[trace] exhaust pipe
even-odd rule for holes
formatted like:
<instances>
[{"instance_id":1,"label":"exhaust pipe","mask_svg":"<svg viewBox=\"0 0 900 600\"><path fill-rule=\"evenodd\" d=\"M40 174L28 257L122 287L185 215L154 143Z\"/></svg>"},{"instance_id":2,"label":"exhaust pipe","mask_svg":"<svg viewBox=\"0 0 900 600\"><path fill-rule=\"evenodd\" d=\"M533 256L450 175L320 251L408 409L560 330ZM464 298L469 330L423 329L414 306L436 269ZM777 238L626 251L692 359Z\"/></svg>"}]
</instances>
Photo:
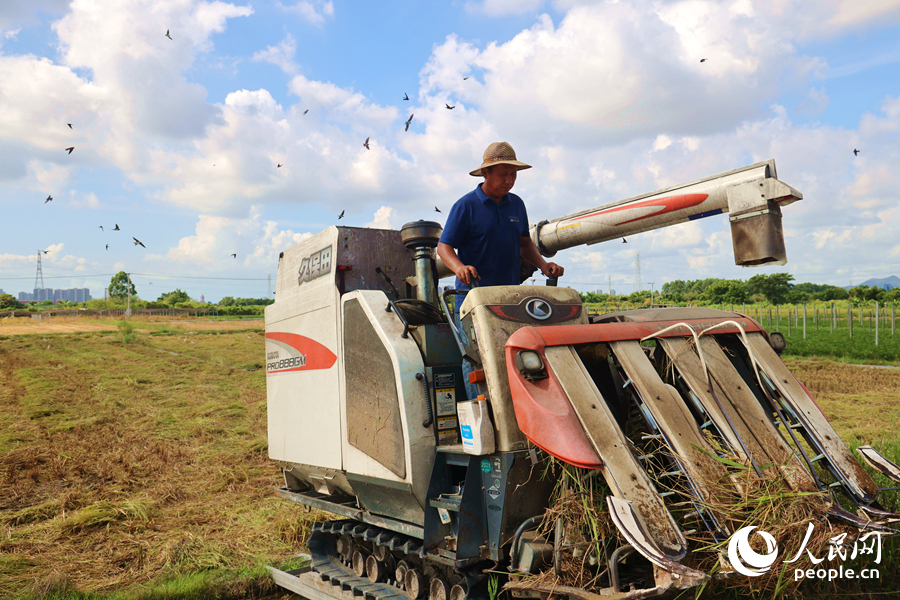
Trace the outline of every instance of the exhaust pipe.
<instances>
[{"instance_id":1,"label":"exhaust pipe","mask_svg":"<svg viewBox=\"0 0 900 600\"><path fill-rule=\"evenodd\" d=\"M434 250L438 243L442 230L441 224L435 222L420 220L404 224L401 229L401 240L409 250L413 250L416 272L416 293L418 299L437 306Z\"/></svg>"}]
</instances>

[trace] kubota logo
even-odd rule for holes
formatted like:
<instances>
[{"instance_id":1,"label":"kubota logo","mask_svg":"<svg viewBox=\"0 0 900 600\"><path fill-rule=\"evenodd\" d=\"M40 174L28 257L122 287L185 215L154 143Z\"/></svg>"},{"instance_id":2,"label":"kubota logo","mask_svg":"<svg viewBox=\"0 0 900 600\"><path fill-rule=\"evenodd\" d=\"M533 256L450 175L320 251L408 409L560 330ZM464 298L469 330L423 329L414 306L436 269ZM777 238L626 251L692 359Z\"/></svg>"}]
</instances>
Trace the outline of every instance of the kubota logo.
<instances>
[{"instance_id":1,"label":"kubota logo","mask_svg":"<svg viewBox=\"0 0 900 600\"><path fill-rule=\"evenodd\" d=\"M769 571L771 566L777 558L778 551L776 542L773 535L759 529L758 534L766 541L767 554L759 554L752 549L749 542L749 536L756 526L748 526L740 529L732 537L728 546L728 558L735 570L744 575L753 577L761 575Z\"/></svg>"}]
</instances>

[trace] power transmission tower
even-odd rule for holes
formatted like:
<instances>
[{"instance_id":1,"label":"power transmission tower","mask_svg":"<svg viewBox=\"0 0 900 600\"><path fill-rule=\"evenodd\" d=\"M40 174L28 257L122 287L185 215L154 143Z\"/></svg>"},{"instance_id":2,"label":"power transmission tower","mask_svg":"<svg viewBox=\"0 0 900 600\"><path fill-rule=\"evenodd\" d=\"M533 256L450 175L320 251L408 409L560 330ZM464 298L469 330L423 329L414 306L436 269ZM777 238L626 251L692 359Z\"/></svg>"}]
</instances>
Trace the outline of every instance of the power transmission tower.
<instances>
[{"instance_id":1,"label":"power transmission tower","mask_svg":"<svg viewBox=\"0 0 900 600\"><path fill-rule=\"evenodd\" d=\"M35 289L44 289L44 283L42 273L42 268L41 259L42 251L39 249L37 252L37 263L36 276L34 286Z\"/></svg>"},{"instance_id":2,"label":"power transmission tower","mask_svg":"<svg viewBox=\"0 0 900 600\"><path fill-rule=\"evenodd\" d=\"M642 291L642 286L640 264L640 254L638 251L636 254L635 272L634 283L635 287L635 291L639 292Z\"/></svg>"}]
</instances>

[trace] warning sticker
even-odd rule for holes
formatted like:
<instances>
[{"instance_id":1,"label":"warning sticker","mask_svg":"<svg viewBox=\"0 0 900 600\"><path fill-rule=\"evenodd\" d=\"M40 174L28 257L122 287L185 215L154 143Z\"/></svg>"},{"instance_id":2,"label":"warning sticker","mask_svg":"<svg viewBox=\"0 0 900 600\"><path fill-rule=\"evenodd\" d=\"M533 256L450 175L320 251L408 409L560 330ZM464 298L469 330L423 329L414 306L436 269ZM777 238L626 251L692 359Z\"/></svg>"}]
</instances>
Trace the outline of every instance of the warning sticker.
<instances>
[{"instance_id":1,"label":"warning sticker","mask_svg":"<svg viewBox=\"0 0 900 600\"><path fill-rule=\"evenodd\" d=\"M439 417L437 420L437 426L439 431L450 429L455 429L457 426L457 419L454 415L453 417Z\"/></svg>"},{"instance_id":2,"label":"warning sticker","mask_svg":"<svg viewBox=\"0 0 900 600\"><path fill-rule=\"evenodd\" d=\"M438 432L438 436L439 444L454 444L459 442L458 434L456 429L450 429L452 430L440 431Z\"/></svg>"},{"instance_id":3,"label":"warning sticker","mask_svg":"<svg viewBox=\"0 0 900 600\"><path fill-rule=\"evenodd\" d=\"M455 415L456 413L455 389L436 389L435 392L437 403L437 414L440 416L451 415Z\"/></svg>"},{"instance_id":4,"label":"warning sticker","mask_svg":"<svg viewBox=\"0 0 900 600\"><path fill-rule=\"evenodd\" d=\"M455 377L453 373L438 373L434 375L434 382L435 388L455 388Z\"/></svg>"}]
</instances>

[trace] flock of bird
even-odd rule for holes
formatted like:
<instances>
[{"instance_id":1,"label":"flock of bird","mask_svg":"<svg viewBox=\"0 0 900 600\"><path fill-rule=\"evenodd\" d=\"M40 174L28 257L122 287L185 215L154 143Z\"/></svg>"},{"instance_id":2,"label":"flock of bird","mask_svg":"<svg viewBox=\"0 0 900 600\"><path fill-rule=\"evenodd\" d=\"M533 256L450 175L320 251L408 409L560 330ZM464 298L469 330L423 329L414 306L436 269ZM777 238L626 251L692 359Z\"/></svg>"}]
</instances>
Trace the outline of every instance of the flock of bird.
<instances>
[{"instance_id":1,"label":"flock of bird","mask_svg":"<svg viewBox=\"0 0 900 600\"><path fill-rule=\"evenodd\" d=\"M408 131L414 117L414 113L409 116L405 123L405 127L404 131ZM363 144L367 150L371 150L370 141L370 137L367 137ZM139 245L144 248L147 248L142 242L133 236L134 245ZM64 148L70 156L75 148L75 146ZM336 219L340 220L344 217L345 211L343 209ZM446 109L453 110L457 105L452 106L445 102ZM167 29L165 36L171 40L173 39L170 34L170 30ZM404 93L403 101L410 101L408 93ZM45 204L53 200L52 195L48 195ZM858 156L861 150L855 149L853 151L854 156ZM280 168L285 165L282 163L276 163L276 168ZM435 205L435 211L441 213L442 211ZM120 230L117 223L114 229L115 232ZM701 58L700 63L706 62L707 58ZM73 125L67 122L68 128L73 129ZM307 109L301 114L305 115L310 111ZM236 253L231 253L232 258L236 258ZM109 250L109 244L106 244L106 250ZM464 82L469 77L463 77ZM623 237L623 243L628 243ZM102 224L99 229L103 230ZM47 250L42 251L47 254Z\"/></svg>"},{"instance_id":2,"label":"flock of bird","mask_svg":"<svg viewBox=\"0 0 900 600\"><path fill-rule=\"evenodd\" d=\"M146 249L146 245L134 236L132 238L135 246L140 246ZM75 148L74 146L73 146L64 149L70 156ZM46 204L54 200L53 199L52 195L48 195L44 203ZM116 223L112 231L121 231L120 226ZM170 30L167 30L165 36L166 37L171 40L173 39L170 34ZM71 129L75 129L71 123L67 123L67 126ZM49 254L50 250L41 250L45 254ZM105 231L103 226L99 224L100 231ZM109 251L109 244L105 244L105 249ZM236 253L232 253L230 257L236 258ZM279 168L283 166L282 164L276 164ZM303 114L308 114L308 109Z\"/></svg>"}]
</instances>

